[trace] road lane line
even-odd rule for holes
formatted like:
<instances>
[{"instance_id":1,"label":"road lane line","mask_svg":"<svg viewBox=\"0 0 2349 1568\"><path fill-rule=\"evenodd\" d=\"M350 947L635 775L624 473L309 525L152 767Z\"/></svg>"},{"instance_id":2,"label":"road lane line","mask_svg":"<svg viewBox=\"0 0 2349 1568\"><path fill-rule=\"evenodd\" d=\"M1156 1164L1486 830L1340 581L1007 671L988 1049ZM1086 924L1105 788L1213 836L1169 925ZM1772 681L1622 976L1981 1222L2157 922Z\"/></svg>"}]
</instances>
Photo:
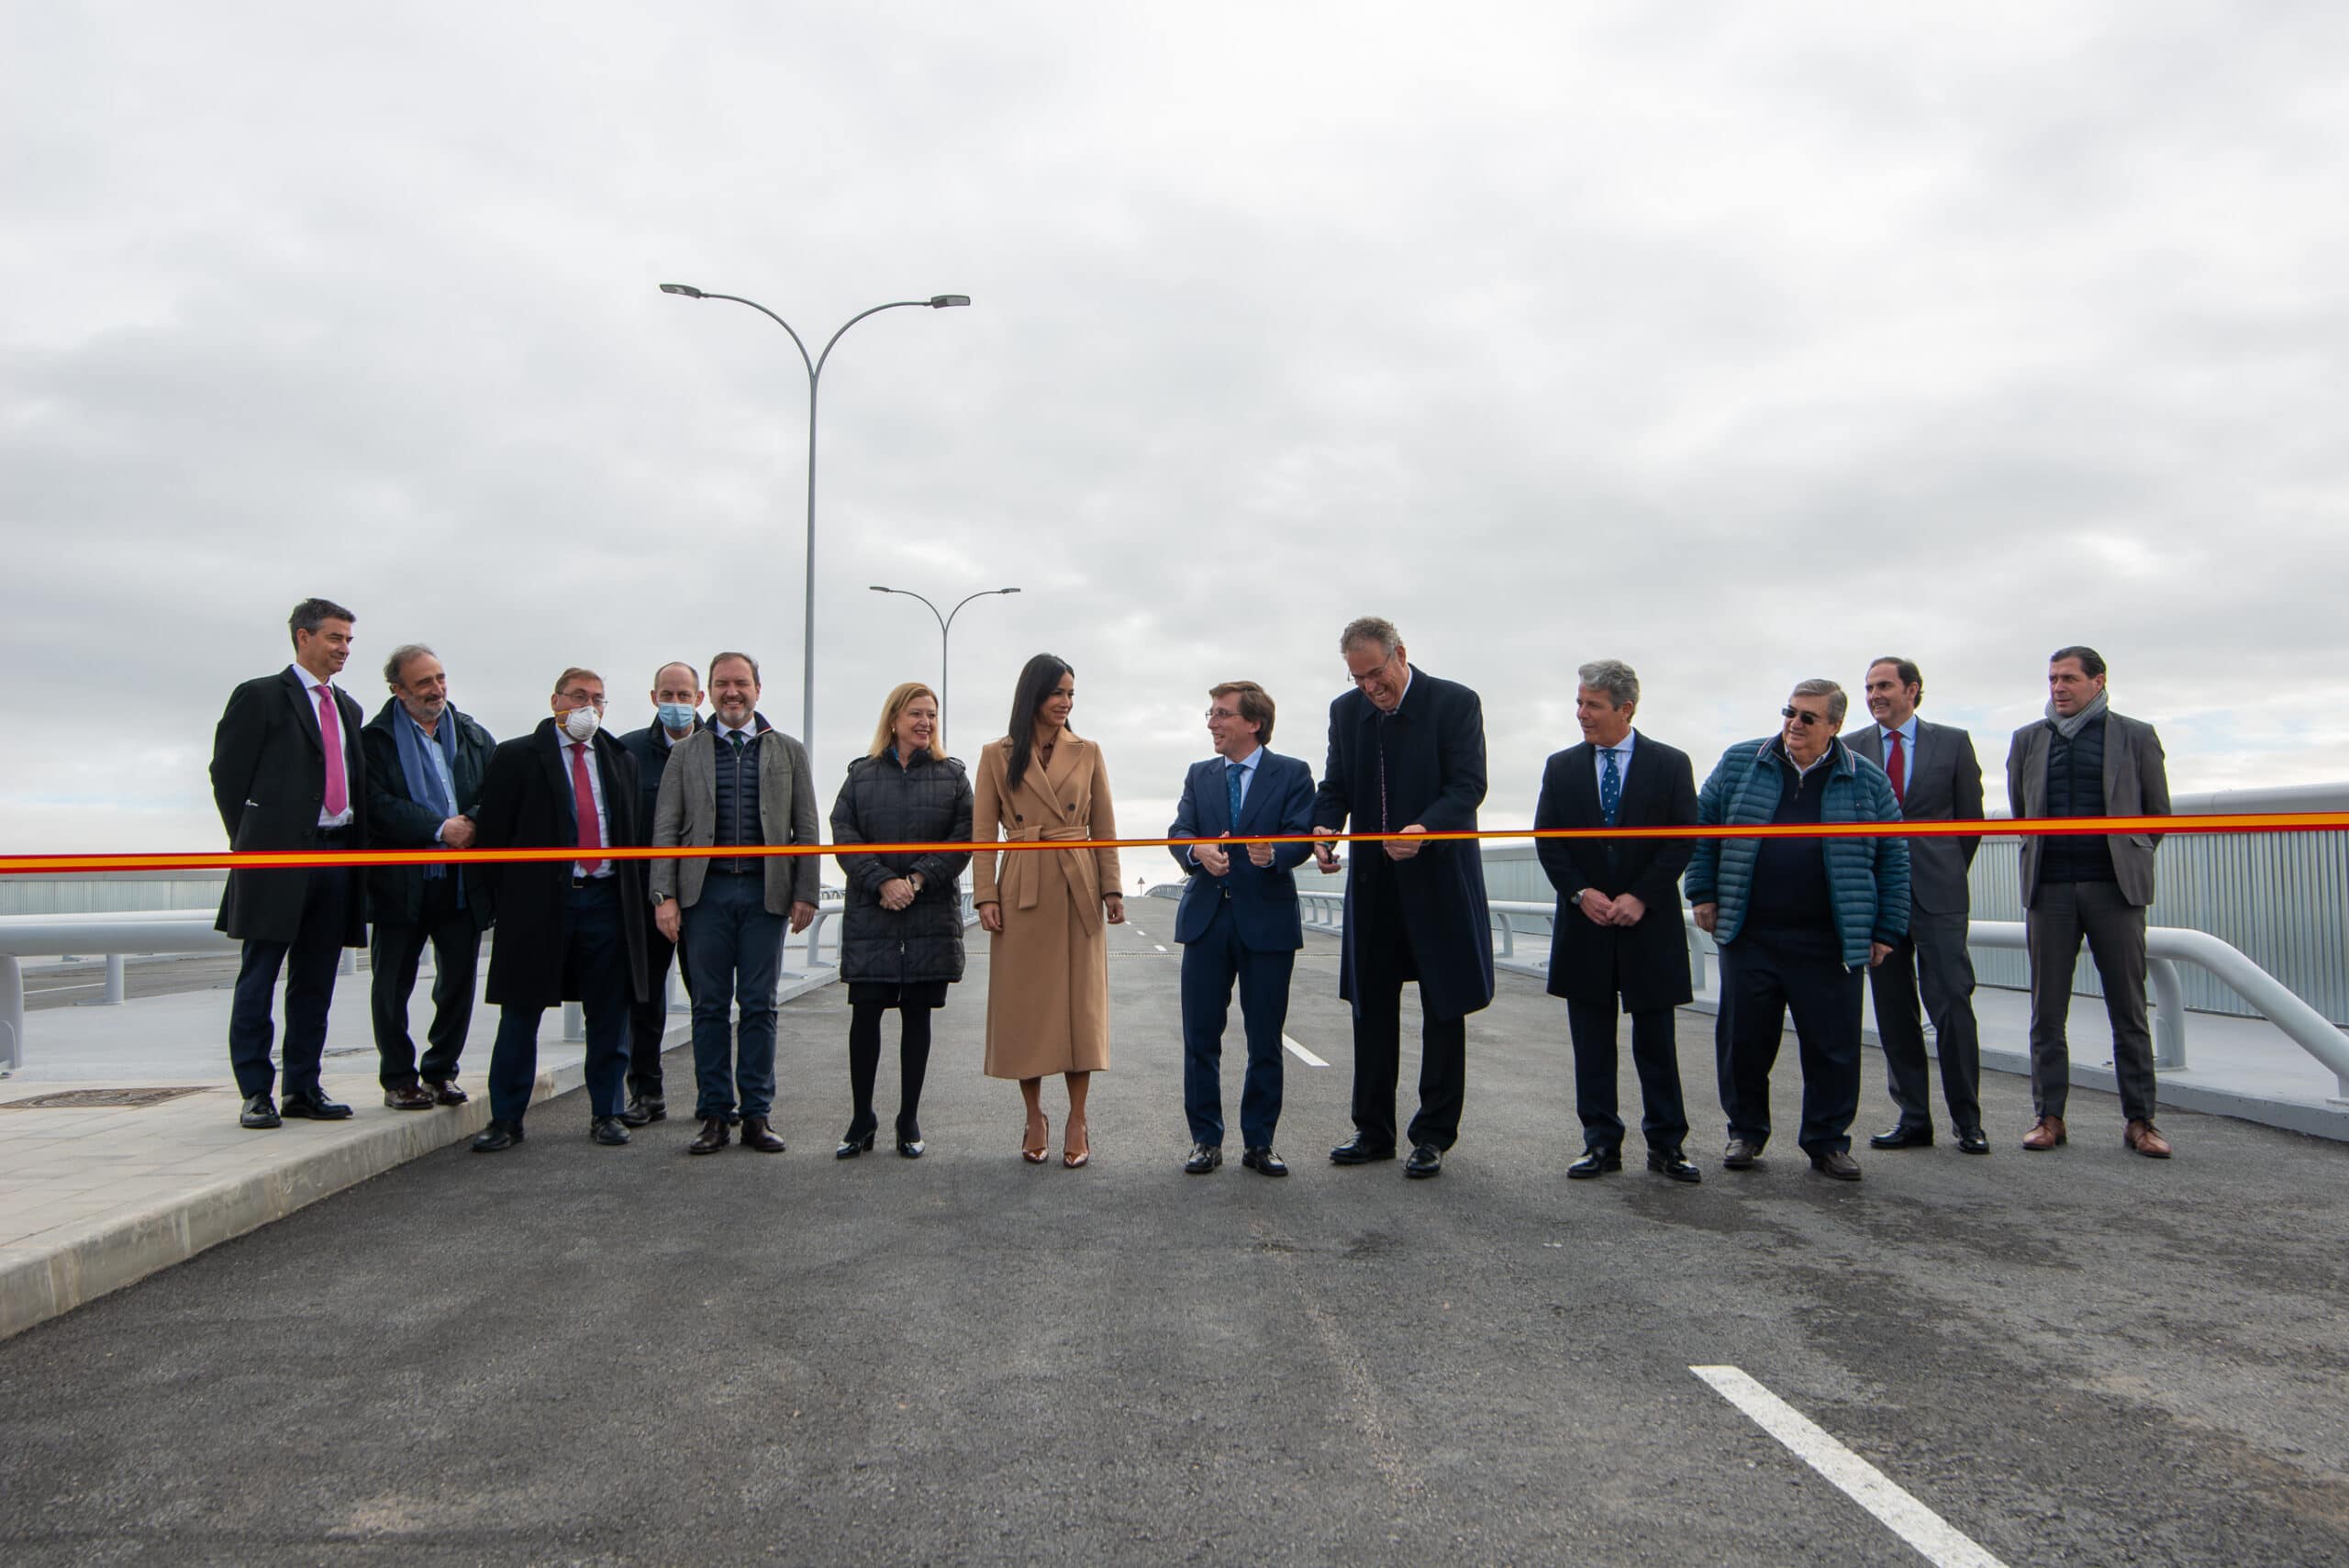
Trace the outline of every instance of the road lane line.
<instances>
[{"instance_id":1,"label":"road lane line","mask_svg":"<svg viewBox=\"0 0 2349 1568\"><path fill-rule=\"evenodd\" d=\"M1284 1047L1307 1065L1319 1068L1327 1068L1330 1063L1305 1048L1294 1039L1284 1033L1281 1040Z\"/></svg>"},{"instance_id":2,"label":"road lane line","mask_svg":"<svg viewBox=\"0 0 2349 1568\"><path fill-rule=\"evenodd\" d=\"M1156 951L1163 954L1167 952L1168 949L1163 944L1153 944Z\"/></svg>"},{"instance_id":3,"label":"road lane line","mask_svg":"<svg viewBox=\"0 0 2349 1568\"><path fill-rule=\"evenodd\" d=\"M1873 1515L1937 1568L2005 1568L2005 1564L1738 1367L1693 1365L1688 1369L1827 1480Z\"/></svg>"}]
</instances>

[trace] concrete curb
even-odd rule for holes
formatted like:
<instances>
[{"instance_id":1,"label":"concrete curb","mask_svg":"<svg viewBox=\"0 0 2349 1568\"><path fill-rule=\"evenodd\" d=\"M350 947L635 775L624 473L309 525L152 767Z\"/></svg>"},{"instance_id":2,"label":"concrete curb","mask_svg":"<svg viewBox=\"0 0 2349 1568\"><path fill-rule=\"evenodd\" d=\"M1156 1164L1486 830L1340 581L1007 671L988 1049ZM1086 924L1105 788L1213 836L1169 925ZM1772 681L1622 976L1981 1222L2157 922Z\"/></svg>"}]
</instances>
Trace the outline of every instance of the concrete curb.
<instances>
[{"instance_id":1,"label":"concrete curb","mask_svg":"<svg viewBox=\"0 0 2349 1568\"><path fill-rule=\"evenodd\" d=\"M121 1216L46 1254L0 1268L0 1340L6 1339L352 1185L473 1136L489 1119L486 1094L477 1090L468 1104L365 1124L283 1165L210 1184ZM533 1092L534 1104L579 1087L584 1081L584 1066L575 1063L540 1072Z\"/></svg>"}]
</instances>

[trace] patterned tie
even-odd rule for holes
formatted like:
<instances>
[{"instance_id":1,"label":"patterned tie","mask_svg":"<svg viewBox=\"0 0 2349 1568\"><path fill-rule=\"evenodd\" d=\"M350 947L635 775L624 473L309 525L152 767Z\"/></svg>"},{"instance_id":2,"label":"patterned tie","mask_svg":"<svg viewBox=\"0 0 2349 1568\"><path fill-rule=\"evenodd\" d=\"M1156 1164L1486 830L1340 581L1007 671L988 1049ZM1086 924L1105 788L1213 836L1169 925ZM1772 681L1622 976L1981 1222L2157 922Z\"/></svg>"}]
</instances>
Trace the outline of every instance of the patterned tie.
<instances>
[{"instance_id":1,"label":"patterned tie","mask_svg":"<svg viewBox=\"0 0 2349 1568\"><path fill-rule=\"evenodd\" d=\"M1905 806L1906 769L1902 748L1902 736L1898 730L1888 732L1886 770L1897 800Z\"/></svg>"},{"instance_id":2,"label":"patterned tie","mask_svg":"<svg viewBox=\"0 0 2349 1568\"><path fill-rule=\"evenodd\" d=\"M1244 769L1241 763L1231 762L1227 765L1227 789L1229 807L1228 826L1236 832L1242 802L1242 775Z\"/></svg>"},{"instance_id":3,"label":"patterned tie","mask_svg":"<svg viewBox=\"0 0 2349 1568\"><path fill-rule=\"evenodd\" d=\"M578 828L575 843L583 851L599 850L604 847L603 836L586 762L586 744L574 743L568 748L572 753L571 772ZM591 858L583 854L578 862L579 874L591 876L603 870L607 862L602 858Z\"/></svg>"},{"instance_id":4,"label":"patterned tie","mask_svg":"<svg viewBox=\"0 0 2349 1568\"><path fill-rule=\"evenodd\" d=\"M1603 766L1599 787L1599 795L1606 827L1617 826L1621 795L1621 776L1618 762L1619 749L1609 748L1602 751Z\"/></svg>"},{"instance_id":5,"label":"patterned tie","mask_svg":"<svg viewBox=\"0 0 2349 1568\"><path fill-rule=\"evenodd\" d=\"M342 734L340 726L339 708L329 686L322 683L314 689L318 706L318 719L326 765L325 777L324 809L328 817L340 817L350 808Z\"/></svg>"}]
</instances>

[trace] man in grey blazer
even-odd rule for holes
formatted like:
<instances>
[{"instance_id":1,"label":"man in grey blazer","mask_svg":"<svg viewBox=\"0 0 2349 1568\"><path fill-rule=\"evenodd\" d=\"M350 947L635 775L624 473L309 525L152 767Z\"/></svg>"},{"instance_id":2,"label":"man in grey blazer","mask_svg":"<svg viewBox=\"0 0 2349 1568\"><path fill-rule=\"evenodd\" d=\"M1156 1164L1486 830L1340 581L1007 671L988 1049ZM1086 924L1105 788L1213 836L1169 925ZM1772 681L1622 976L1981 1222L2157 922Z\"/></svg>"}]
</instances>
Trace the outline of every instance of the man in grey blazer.
<instances>
[{"instance_id":1,"label":"man in grey blazer","mask_svg":"<svg viewBox=\"0 0 2349 1568\"><path fill-rule=\"evenodd\" d=\"M1967 873L1981 841L1976 835L1909 839L1911 913L1907 936L1870 974L1876 1017L1886 1059L1888 1089L1898 1113L1896 1125L1869 1140L1878 1151L1931 1146L1934 1139L1920 1002L1933 1026L1943 1091L1961 1151L1988 1154L1978 1100L1979 1039L1971 1000L1975 979L1967 947L1970 905ZM1922 699L1921 673L1913 661L1885 655L1867 669L1863 692L1874 722L1843 737L1850 749L1885 770L1906 821L1981 820L1984 802L1979 764L1969 734L1962 728L1926 722L1916 715Z\"/></svg>"},{"instance_id":2,"label":"man in grey blazer","mask_svg":"<svg viewBox=\"0 0 2349 1568\"><path fill-rule=\"evenodd\" d=\"M2154 1124L2156 1090L2146 1003L2146 907L2154 899L2156 836L2138 833L2025 838L2020 870L2032 981L2031 1040L2035 1126L2022 1141L2026 1151L2048 1151L2067 1141L2065 1117L2069 1079L2066 1021L2080 944L2085 935L2104 988L2128 1147L2150 1158L2169 1158L2172 1147ZM2015 818L2166 816L2171 810L2163 749L2153 727L2108 709L2106 663L2093 649L2072 645L2051 656L2046 717L2014 732L2007 763L2010 808Z\"/></svg>"},{"instance_id":3,"label":"man in grey blazer","mask_svg":"<svg viewBox=\"0 0 2349 1568\"><path fill-rule=\"evenodd\" d=\"M784 1152L785 1143L769 1126L774 1089L775 995L785 920L793 933L806 929L817 909L819 871L817 857L729 854L728 850L821 841L808 758L802 742L774 729L754 706L761 688L757 662L746 654L729 651L711 659L707 678L713 714L710 722L675 743L658 788L653 831L655 846L709 847L711 857L655 860L649 888L660 935L681 944L692 995L692 1029L701 1132L687 1147L691 1154L714 1153L729 1142L729 1118L740 1106L742 1146L762 1152ZM729 1029L729 1013L739 999L740 1030Z\"/></svg>"}]
</instances>

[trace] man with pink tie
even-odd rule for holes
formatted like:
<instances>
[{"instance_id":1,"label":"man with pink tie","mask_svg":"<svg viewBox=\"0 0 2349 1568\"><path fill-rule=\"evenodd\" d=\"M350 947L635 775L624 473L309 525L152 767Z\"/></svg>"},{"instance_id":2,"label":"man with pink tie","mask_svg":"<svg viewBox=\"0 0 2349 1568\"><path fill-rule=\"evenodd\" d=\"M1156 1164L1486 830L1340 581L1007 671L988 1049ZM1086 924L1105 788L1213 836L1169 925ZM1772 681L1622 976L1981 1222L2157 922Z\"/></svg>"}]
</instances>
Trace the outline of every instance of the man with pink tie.
<instances>
[{"instance_id":1,"label":"man with pink tie","mask_svg":"<svg viewBox=\"0 0 2349 1568\"><path fill-rule=\"evenodd\" d=\"M234 690L217 728L210 773L217 805L234 851L346 850L366 844L366 762L359 736L365 716L355 699L331 684L351 652L354 613L325 598L308 598L288 617L295 661L284 672L245 682ZM340 949L366 945L362 879L345 867L231 871L216 928L244 943L229 1024L229 1053L242 1100L240 1126L255 1129L276 1129L283 1116L331 1121L351 1117L351 1107L327 1100L321 1083L321 1062ZM273 995L281 968L286 972L283 1106L273 1101Z\"/></svg>"}]
</instances>

